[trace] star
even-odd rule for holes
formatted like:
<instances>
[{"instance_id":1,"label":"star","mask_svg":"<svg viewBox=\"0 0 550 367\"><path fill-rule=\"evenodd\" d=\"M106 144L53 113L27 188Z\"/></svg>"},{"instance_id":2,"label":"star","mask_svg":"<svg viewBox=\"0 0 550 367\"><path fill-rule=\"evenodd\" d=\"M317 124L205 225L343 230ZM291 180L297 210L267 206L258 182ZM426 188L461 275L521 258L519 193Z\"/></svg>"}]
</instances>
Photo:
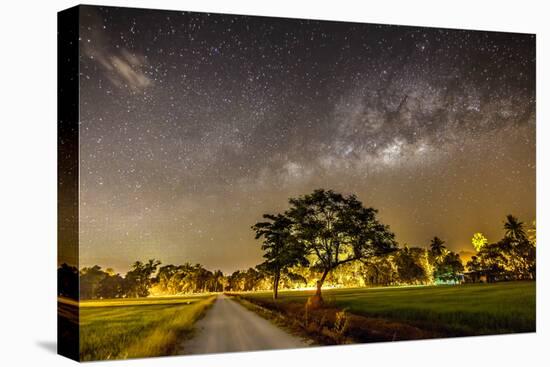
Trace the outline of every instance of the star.
<instances>
[{"instance_id":1,"label":"star","mask_svg":"<svg viewBox=\"0 0 550 367\"><path fill-rule=\"evenodd\" d=\"M226 272L253 267L261 261L261 249L249 228L265 214L284 210L289 198L323 188L356 194L365 205L375 207L401 243L424 247L437 234L456 252L467 247L474 232L482 232L490 238L500 238L502 217L511 212L528 223L535 217L535 36L522 34L274 18L122 8L83 6L81 16L80 100L81 104L80 153L80 218L81 264L100 264L124 273L131 262L155 256L165 263L197 263Z\"/></svg>"}]
</instances>

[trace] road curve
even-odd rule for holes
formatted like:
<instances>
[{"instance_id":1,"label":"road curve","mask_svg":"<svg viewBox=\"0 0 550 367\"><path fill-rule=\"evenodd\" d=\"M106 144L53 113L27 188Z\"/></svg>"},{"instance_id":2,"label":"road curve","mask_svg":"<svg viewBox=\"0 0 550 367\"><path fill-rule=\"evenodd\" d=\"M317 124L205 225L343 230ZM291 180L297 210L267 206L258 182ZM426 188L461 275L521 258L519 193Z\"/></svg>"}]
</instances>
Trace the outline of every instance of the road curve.
<instances>
[{"instance_id":1,"label":"road curve","mask_svg":"<svg viewBox=\"0 0 550 367\"><path fill-rule=\"evenodd\" d=\"M224 295L219 295L214 304L207 312L204 318L198 321L196 325L197 331L195 337L185 342L182 346L181 354L195 354L218 353L275 349L298 348L310 345L305 340L291 335Z\"/></svg>"}]
</instances>

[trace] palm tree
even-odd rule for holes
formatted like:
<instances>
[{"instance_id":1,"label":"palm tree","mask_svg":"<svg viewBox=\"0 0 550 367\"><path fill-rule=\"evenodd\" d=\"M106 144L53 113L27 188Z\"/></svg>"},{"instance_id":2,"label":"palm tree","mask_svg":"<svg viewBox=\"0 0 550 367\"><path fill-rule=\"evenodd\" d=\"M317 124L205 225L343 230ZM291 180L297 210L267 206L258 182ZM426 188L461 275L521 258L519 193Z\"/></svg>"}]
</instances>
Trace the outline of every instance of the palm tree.
<instances>
[{"instance_id":1,"label":"palm tree","mask_svg":"<svg viewBox=\"0 0 550 367\"><path fill-rule=\"evenodd\" d=\"M505 236L510 239L517 241L523 240L527 237L524 228L524 223L519 221L519 219L510 214L506 216L506 220L504 224Z\"/></svg>"},{"instance_id":2,"label":"palm tree","mask_svg":"<svg viewBox=\"0 0 550 367\"><path fill-rule=\"evenodd\" d=\"M477 252L479 252L483 247L487 245L488 241L488 240L482 233L478 232L474 234L472 240L471 239L472 244L476 251Z\"/></svg>"},{"instance_id":3,"label":"palm tree","mask_svg":"<svg viewBox=\"0 0 550 367\"><path fill-rule=\"evenodd\" d=\"M431 251L434 256L437 257L441 256L443 254L443 250L447 247L444 246L445 242L438 237L436 236L431 240L430 247Z\"/></svg>"}]
</instances>

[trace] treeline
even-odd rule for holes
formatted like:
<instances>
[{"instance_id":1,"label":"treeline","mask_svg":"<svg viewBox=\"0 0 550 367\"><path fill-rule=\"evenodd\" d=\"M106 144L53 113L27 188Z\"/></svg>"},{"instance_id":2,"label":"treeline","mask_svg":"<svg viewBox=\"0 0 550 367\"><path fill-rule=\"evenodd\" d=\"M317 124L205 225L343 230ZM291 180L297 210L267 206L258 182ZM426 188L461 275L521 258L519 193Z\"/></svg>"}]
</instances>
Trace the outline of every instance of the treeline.
<instances>
[{"instance_id":1,"label":"treeline","mask_svg":"<svg viewBox=\"0 0 550 367\"><path fill-rule=\"evenodd\" d=\"M58 295L76 299L97 299L146 297L150 295L173 295L195 293L220 292L224 290L225 279L221 271L211 272L199 264L169 265L161 266L160 261L152 259L146 262L137 261L133 263L130 269L124 276L115 272L111 269L103 269L97 265L83 268L79 271L74 267L63 264L58 270Z\"/></svg>"},{"instance_id":2,"label":"treeline","mask_svg":"<svg viewBox=\"0 0 550 367\"><path fill-rule=\"evenodd\" d=\"M491 243L480 233L476 233L472 239L472 243L477 252L467 263L467 268L471 271L486 277L487 281L516 280L536 279L536 225L533 221L531 228L526 228L523 222L519 221L515 216L508 215L504 224L504 230L505 234L503 238L497 242Z\"/></svg>"},{"instance_id":3,"label":"treeline","mask_svg":"<svg viewBox=\"0 0 550 367\"><path fill-rule=\"evenodd\" d=\"M385 255L380 255L364 261L349 262L336 268L326 276L324 284L329 287L359 287L375 285L427 285L436 282L458 282L461 278L464 267L458 254L446 249L443 241L436 237L431 241L436 247L425 248L405 246ZM243 271L236 271L228 277L226 290L233 291L248 291L273 290L273 276L267 272L263 271L261 266ZM294 266L284 270L280 275L279 282L279 288L284 289L308 288L315 287L323 273L310 266Z\"/></svg>"},{"instance_id":4,"label":"treeline","mask_svg":"<svg viewBox=\"0 0 550 367\"><path fill-rule=\"evenodd\" d=\"M492 244L479 232L471 241L477 253L464 266L458 254L446 248L444 241L436 236L424 247L399 246L388 226L378 221L376 209L366 207L353 195L345 196L330 190L316 190L311 194L289 200L289 208L283 213L263 215L264 220L251 227L257 239L261 239L264 261L255 267L225 275L220 271L210 271L199 264L163 265L158 260L136 261L125 275L96 266L77 269L64 264L58 269L59 295L78 299L79 287L81 299L145 297L149 295L171 295L212 292L272 290L276 299L279 287L288 289L316 286L318 301L322 303L321 286L358 287L372 285L413 285L470 281L491 281L522 279L536 279L536 227L528 228L513 215L508 215L504 224L504 238Z\"/></svg>"}]
</instances>

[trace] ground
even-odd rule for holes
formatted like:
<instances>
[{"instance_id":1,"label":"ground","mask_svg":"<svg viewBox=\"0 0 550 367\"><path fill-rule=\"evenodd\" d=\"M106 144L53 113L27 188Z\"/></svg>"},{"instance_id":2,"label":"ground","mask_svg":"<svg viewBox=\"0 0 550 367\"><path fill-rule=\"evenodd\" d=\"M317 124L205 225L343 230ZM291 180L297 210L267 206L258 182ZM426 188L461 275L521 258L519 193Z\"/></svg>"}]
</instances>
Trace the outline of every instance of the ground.
<instances>
[{"instance_id":1,"label":"ground","mask_svg":"<svg viewBox=\"0 0 550 367\"><path fill-rule=\"evenodd\" d=\"M196 324L197 332L196 337L183 344L182 353L189 354L218 353L291 348L305 347L309 345L308 341L289 334L272 323L245 308L228 297L221 294L203 319Z\"/></svg>"},{"instance_id":2,"label":"ground","mask_svg":"<svg viewBox=\"0 0 550 367\"><path fill-rule=\"evenodd\" d=\"M172 297L106 300L81 302L80 309L81 340L80 353L81 360L121 359L175 354L181 342L190 336L195 322L214 301L214 296L194 296L192 297Z\"/></svg>"},{"instance_id":3,"label":"ground","mask_svg":"<svg viewBox=\"0 0 550 367\"><path fill-rule=\"evenodd\" d=\"M426 330L433 331L439 336L455 336L492 334L535 331L536 312L536 282L507 282L488 284L468 284L456 286L402 287L394 287L339 289L324 290L323 296L328 306L347 311L355 315L404 323ZM285 291L280 293L280 299L274 303L270 292L247 293L243 295L246 299L258 302L268 307L282 305L304 304L313 291Z\"/></svg>"},{"instance_id":4,"label":"ground","mask_svg":"<svg viewBox=\"0 0 550 367\"><path fill-rule=\"evenodd\" d=\"M306 347L311 344L332 344L419 339L439 337L496 334L535 331L536 311L535 282L506 282L493 284L472 284L456 286L392 287L323 290L326 307L321 310L309 311L304 307L307 299L314 291L282 291L278 301L273 301L271 292L249 292L236 295L233 299L223 295L214 295L85 301L80 303L81 346L80 353L81 360L119 359L176 354L195 354ZM60 313L70 315L73 304L60 301Z\"/></svg>"}]
</instances>

